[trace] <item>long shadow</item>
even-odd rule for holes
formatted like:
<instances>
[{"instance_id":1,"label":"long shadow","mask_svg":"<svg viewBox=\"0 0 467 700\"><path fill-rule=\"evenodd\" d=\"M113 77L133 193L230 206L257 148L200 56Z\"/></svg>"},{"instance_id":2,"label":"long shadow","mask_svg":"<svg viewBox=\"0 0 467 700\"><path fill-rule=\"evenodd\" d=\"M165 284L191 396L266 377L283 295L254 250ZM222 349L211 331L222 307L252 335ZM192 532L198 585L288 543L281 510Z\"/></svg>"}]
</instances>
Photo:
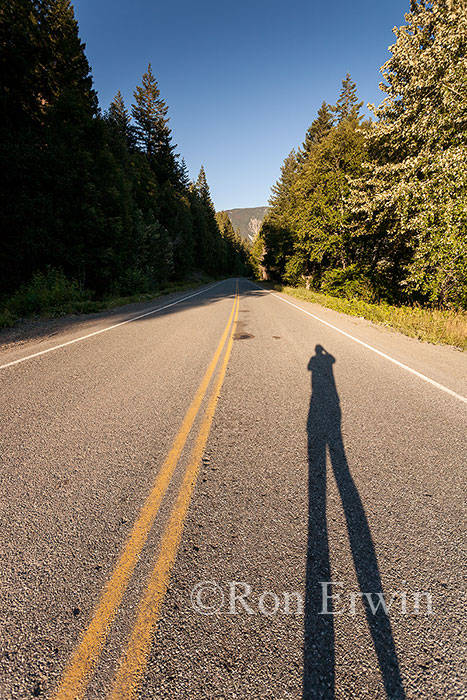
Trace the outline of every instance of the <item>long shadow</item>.
<instances>
[{"instance_id":1,"label":"long shadow","mask_svg":"<svg viewBox=\"0 0 467 700\"><path fill-rule=\"evenodd\" d=\"M371 534L361 499L348 467L341 431L341 409L333 372L335 358L318 344L308 366L312 374L312 392L308 417L309 505L304 632L304 656L303 699L332 700L335 696L335 653L333 611L331 594L342 593L340 609L345 609L346 598L343 589L321 584L331 581L328 532L326 518L326 450L329 450L330 459L345 515L353 560L361 593L373 593L372 601L377 602L378 593L382 594L382 584ZM365 610L387 696L391 700L403 700L405 697L389 618L381 606L374 613L367 598L362 596ZM323 587L326 593L326 605L323 607Z\"/></svg>"}]
</instances>

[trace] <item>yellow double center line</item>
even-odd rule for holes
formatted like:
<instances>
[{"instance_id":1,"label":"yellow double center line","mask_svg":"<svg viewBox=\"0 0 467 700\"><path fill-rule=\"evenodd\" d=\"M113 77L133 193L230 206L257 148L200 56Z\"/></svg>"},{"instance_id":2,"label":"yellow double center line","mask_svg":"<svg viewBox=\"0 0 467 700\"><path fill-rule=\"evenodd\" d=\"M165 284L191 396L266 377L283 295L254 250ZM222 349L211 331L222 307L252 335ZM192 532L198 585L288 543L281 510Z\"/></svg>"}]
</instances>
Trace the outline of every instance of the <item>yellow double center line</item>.
<instances>
[{"instance_id":1,"label":"yellow double center line","mask_svg":"<svg viewBox=\"0 0 467 700\"><path fill-rule=\"evenodd\" d=\"M105 587L93 617L72 657L64 673L53 700L79 700L83 697L107 638L111 625L153 524L161 503L208 388L220 357L228 339L226 351L212 392L203 417L199 433L174 506L164 533L159 554L137 612L137 618L127 648L116 676L110 699L121 700L135 696L140 678L144 672L154 630L168 584L171 569L174 563L191 497L196 481L202 456L208 437L231 352L239 307L238 282L236 297L226 326L217 348L188 410L170 451L158 474L152 489L140 512L111 577Z\"/></svg>"}]
</instances>

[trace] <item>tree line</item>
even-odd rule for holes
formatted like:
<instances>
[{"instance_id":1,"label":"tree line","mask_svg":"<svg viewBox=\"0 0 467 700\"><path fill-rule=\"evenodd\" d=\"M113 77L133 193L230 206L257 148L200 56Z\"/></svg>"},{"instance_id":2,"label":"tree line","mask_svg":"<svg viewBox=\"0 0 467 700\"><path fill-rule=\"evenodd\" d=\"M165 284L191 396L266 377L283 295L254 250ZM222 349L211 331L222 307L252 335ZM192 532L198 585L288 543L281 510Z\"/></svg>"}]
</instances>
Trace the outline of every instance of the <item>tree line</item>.
<instances>
[{"instance_id":1,"label":"tree line","mask_svg":"<svg viewBox=\"0 0 467 700\"><path fill-rule=\"evenodd\" d=\"M99 296L130 294L155 290L170 280L181 280L195 270L213 276L246 273L247 253L240 238L224 215L216 215L203 167L196 182L190 182L185 164L176 152L169 123L168 106L162 98L150 64L134 94L134 102L128 110L119 91L106 112L101 112L72 6L69 0L10 0L0 5L0 231L0 294L10 294L40 271L52 268Z\"/></svg>"},{"instance_id":2,"label":"tree line","mask_svg":"<svg viewBox=\"0 0 467 700\"><path fill-rule=\"evenodd\" d=\"M373 110L376 120L363 119L355 85L347 73L336 105L323 104L306 134L303 144L286 157L277 183L272 189L269 211L252 252L253 263L260 276L333 294L392 303L416 303L440 307L467 308L467 14L465 0L411 0L411 9L405 16L405 24L395 30L396 42L390 47L391 57L382 68L384 101Z\"/></svg>"}]
</instances>

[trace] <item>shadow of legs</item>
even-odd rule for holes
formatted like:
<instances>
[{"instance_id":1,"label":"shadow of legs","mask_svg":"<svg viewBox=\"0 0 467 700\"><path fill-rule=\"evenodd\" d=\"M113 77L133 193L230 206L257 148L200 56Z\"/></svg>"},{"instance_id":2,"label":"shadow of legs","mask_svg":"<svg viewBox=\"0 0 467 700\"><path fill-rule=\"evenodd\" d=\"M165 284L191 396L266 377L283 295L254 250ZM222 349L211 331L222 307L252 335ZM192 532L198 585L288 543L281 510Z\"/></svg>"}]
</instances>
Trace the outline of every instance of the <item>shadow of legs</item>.
<instances>
[{"instance_id":1,"label":"shadow of legs","mask_svg":"<svg viewBox=\"0 0 467 700\"><path fill-rule=\"evenodd\" d=\"M308 485L309 499L306 586L304 617L304 657L303 698L310 700L317 698L328 700L334 699L334 641L333 616L320 614L322 607L322 590L319 581L330 581L330 570L329 551L326 516L326 444L323 434L319 431L309 437L309 476ZM310 410L310 418L312 422L314 417Z\"/></svg>"},{"instance_id":2,"label":"shadow of legs","mask_svg":"<svg viewBox=\"0 0 467 700\"><path fill-rule=\"evenodd\" d=\"M312 393L307 425L309 473L308 484L309 492L304 641L303 699L308 700L333 700L335 693L335 650L333 618L331 600L327 606L328 614L323 614L323 591L322 584L331 580L326 512L326 447L328 449L346 520L353 560L361 593L371 594L374 604L383 592L377 560L369 526L360 496L351 475L346 458L341 431L341 409L333 372L334 357L317 344L315 354L310 360L308 368L312 373ZM387 696L391 700L404 700L405 694L403 687L389 618L381 607L373 611L367 597L362 596L364 606Z\"/></svg>"},{"instance_id":3,"label":"shadow of legs","mask_svg":"<svg viewBox=\"0 0 467 700\"><path fill-rule=\"evenodd\" d=\"M350 473L346 458L340 429L329 442L330 456L346 519L351 550L360 590L363 593L371 593L375 605L378 601L378 595L383 595L382 584L378 564L369 526L360 496ZM399 669L396 651L389 617L381 606L376 611L372 610L367 597L362 597L369 628L372 636L387 696L393 700L402 700L405 696Z\"/></svg>"}]
</instances>

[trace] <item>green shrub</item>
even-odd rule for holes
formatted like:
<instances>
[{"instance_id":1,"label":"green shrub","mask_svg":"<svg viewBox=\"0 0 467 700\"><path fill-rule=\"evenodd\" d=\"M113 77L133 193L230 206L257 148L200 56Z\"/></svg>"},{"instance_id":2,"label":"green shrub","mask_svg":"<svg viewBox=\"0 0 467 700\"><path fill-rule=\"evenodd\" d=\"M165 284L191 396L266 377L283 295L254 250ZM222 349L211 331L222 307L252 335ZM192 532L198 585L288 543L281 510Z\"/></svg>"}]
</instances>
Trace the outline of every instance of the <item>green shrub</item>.
<instances>
[{"instance_id":1,"label":"green shrub","mask_svg":"<svg viewBox=\"0 0 467 700\"><path fill-rule=\"evenodd\" d=\"M35 273L29 283L20 287L17 291L6 303L5 311L13 317L21 317L48 313L58 310L62 312L72 311L77 303L89 301L90 297L89 293L81 290L76 282L68 280L61 270L47 267L45 271Z\"/></svg>"},{"instance_id":2,"label":"green shrub","mask_svg":"<svg viewBox=\"0 0 467 700\"><path fill-rule=\"evenodd\" d=\"M326 270L323 275L321 281L320 290L325 294L342 297L347 299L358 298L369 302L374 300L374 292L371 284L367 276L358 265L354 264L344 269L340 268Z\"/></svg>"},{"instance_id":3,"label":"green shrub","mask_svg":"<svg viewBox=\"0 0 467 700\"><path fill-rule=\"evenodd\" d=\"M118 291L119 295L123 296L149 293L154 287L147 273L140 269L136 268L129 268L118 282Z\"/></svg>"},{"instance_id":4,"label":"green shrub","mask_svg":"<svg viewBox=\"0 0 467 700\"><path fill-rule=\"evenodd\" d=\"M86 314L98 312L132 303L146 302L165 294L201 286L214 280L204 274L193 273L190 278L163 288L150 287L149 274L132 270L124 280L130 294L123 296L118 292L125 287L116 286L111 290L113 295L103 298L94 299L91 292L82 292L75 282L70 282L60 270L47 268L45 272L36 273L28 285L23 285L13 296L0 298L0 328L11 327L20 319L24 319L30 316L54 316L73 313ZM148 290L145 292L135 291L135 287Z\"/></svg>"},{"instance_id":5,"label":"green shrub","mask_svg":"<svg viewBox=\"0 0 467 700\"><path fill-rule=\"evenodd\" d=\"M0 309L0 328L6 328L12 326L16 320L9 310L6 308L2 308L4 309Z\"/></svg>"}]
</instances>

